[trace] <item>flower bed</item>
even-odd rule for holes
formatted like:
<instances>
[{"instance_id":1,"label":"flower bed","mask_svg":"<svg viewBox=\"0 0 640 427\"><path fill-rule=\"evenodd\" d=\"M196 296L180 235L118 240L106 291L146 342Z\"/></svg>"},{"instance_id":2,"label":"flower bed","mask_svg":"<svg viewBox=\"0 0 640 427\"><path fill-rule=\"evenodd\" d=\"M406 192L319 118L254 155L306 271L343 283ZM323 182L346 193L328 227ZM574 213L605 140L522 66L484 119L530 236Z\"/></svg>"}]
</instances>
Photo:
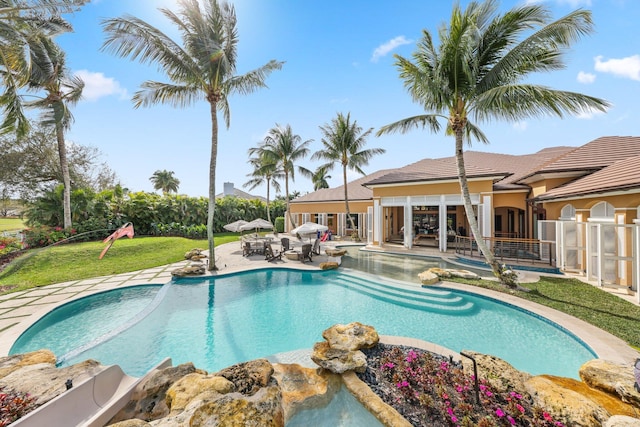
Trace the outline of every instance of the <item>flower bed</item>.
<instances>
[{"instance_id":1,"label":"flower bed","mask_svg":"<svg viewBox=\"0 0 640 427\"><path fill-rule=\"evenodd\" d=\"M478 391L479 403L476 399L476 391L474 377L464 373L461 364L448 358L424 350L401 346L378 344L376 347L363 351L367 357L368 366L365 372L358 375L383 401L395 409L414 426L446 427L455 426L467 427L514 426L530 426L559 427L563 424L555 420L540 408L533 405L530 399L515 390L505 393L494 392L483 380L478 380Z\"/></svg>"}]
</instances>

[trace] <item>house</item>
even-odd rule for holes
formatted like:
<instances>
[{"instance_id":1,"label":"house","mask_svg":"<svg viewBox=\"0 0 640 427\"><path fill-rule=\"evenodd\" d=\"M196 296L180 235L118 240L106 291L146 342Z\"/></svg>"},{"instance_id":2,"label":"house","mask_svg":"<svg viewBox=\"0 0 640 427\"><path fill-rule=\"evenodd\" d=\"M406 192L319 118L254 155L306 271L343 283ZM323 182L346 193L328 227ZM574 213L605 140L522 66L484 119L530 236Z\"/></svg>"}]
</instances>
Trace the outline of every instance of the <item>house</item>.
<instances>
[{"instance_id":1,"label":"house","mask_svg":"<svg viewBox=\"0 0 640 427\"><path fill-rule=\"evenodd\" d=\"M464 152L464 157L470 194L482 237L488 240L509 239L547 244L546 256L562 270L580 272L600 284L612 284L637 290L640 267L640 239L638 231L640 224L640 137L600 137L580 147L557 146L524 155L511 155L473 151ZM348 193L356 230L350 230L347 225L344 203L344 187L320 190L292 201L291 212L301 221L311 221L327 225L336 235L348 235L355 231L368 245L383 246L396 242L410 249L416 245L434 245L442 251L453 245L453 236L467 236L469 228L460 191L455 156L436 159L427 158L400 168L379 171L349 183Z\"/></svg>"},{"instance_id":2,"label":"house","mask_svg":"<svg viewBox=\"0 0 640 427\"><path fill-rule=\"evenodd\" d=\"M266 203L266 198L259 196L252 195L246 192L241 190L234 187L234 183L230 182L225 182L223 188L223 192L216 195L216 199L221 198L228 196L236 197L240 199L251 200L258 200Z\"/></svg>"}]
</instances>

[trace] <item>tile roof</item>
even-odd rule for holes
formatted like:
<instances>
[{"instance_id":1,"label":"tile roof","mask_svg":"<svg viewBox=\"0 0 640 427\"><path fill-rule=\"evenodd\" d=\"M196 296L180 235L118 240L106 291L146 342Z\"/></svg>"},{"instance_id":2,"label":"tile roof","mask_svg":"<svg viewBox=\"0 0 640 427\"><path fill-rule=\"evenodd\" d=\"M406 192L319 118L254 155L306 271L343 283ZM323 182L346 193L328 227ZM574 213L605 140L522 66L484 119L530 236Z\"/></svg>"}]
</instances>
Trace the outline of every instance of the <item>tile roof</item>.
<instances>
[{"instance_id":1,"label":"tile roof","mask_svg":"<svg viewBox=\"0 0 640 427\"><path fill-rule=\"evenodd\" d=\"M633 156L640 155L640 137L626 136L604 136L596 139L575 149L554 161L549 163L534 173L538 174L569 171L588 171L598 170L610 165L617 161Z\"/></svg>"},{"instance_id":2,"label":"tile roof","mask_svg":"<svg viewBox=\"0 0 640 427\"><path fill-rule=\"evenodd\" d=\"M225 195L224 193L220 193L215 196L216 200L218 198L222 198L226 196L231 196L236 197L240 199L253 200L259 200L263 202L266 202L266 198L261 196L256 196L236 188L233 189L233 194L231 194Z\"/></svg>"},{"instance_id":3,"label":"tile roof","mask_svg":"<svg viewBox=\"0 0 640 427\"><path fill-rule=\"evenodd\" d=\"M640 156L634 156L616 162L605 168L566 184L548 191L535 199L541 201L573 197L615 191L619 191L635 189L640 189Z\"/></svg>"},{"instance_id":4,"label":"tile roof","mask_svg":"<svg viewBox=\"0 0 640 427\"><path fill-rule=\"evenodd\" d=\"M369 188L363 186L362 184L372 179L374 179L393 170L394 169L384 169L347 183L348 195L350 201L363 200L370 200L373 196L373 191ZM329 202L344 201L344 185L332 188L323 189L304 195L293 200L289 203Z\"/></svg>"}]
</instances>

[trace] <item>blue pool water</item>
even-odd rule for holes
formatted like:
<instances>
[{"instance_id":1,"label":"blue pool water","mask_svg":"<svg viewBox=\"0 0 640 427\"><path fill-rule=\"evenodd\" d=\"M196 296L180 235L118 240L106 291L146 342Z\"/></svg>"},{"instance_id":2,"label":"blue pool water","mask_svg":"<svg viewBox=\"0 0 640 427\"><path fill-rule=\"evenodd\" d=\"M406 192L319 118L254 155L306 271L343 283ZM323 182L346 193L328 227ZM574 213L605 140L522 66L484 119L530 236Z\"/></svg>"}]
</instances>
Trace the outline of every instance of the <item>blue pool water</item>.
<instances>
[{"instance_id":1,"label":"blue pool water","mask_svg":"<svg viewBox=\"0 0 640 427\"><path fill-rule=\"evenodd\" d=\"M129 375L140 376L166 356L171 357L174 365L190 361L200 368L215 371L236 363L293 350L309 348L322 339L322 331L335 324L357 321L374 326L380 334L414 337L439 344L455 351L472 350L495 355L506 360L519 369L535 374L545 373L576 378L580 365L596 356L583 343L556 325L520 309L468 293L434 289L423 289L413 285L382 283L382 279L365 280L366 275L352 275L337 271L296 271L280 269L266 269L206 279L181 279L162 288L141 286L116 290L90 296L55 309L35 324L18 339L10 351L14 354L46 347L51 349L65 365L91 358L99 360L104 364L119 364ZM69 349L88 344L101 335L104 341L80 353L69 353ZM109 337L109 330L120 332Z\"/></svg>"}]
</instances>

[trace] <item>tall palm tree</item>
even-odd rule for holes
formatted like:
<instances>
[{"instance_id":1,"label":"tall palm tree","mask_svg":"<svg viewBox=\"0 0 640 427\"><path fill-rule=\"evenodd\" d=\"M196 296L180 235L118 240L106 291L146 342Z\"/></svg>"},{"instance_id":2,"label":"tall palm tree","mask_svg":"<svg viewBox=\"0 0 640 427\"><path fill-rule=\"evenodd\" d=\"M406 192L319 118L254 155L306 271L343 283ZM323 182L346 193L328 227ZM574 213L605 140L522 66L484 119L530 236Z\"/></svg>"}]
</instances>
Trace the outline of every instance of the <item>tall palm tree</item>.
<instances>
[{"instance_id":1,"label":"tall palm tree","mask_svg":"<svg viewBox=\"0 0 640 427\"><path fill-rule=\"evenodd\" d=\"M65 230L72 227L71 199L71 184L65 139L65 132L74 120L69 108L76 104L82 97L84 82L78 77L72 75L66 64L66 57L64 51L49 37L40 32L39 36L30 41L31 65L31 72L28 84L28 91L45 91L46 96L26 103L27 107L42 109L42 120L45 125L50 125L55 128L60 168L64 187L63 198L63 223Z\"/></svg>"},{"instance_id":2,"label":"tall palm tree","mask_svg":"<svg viewBox=\"0 0 640 427\"><path fill-rule=\"evenodd\" d=\"M254 168L252 172L246 175L251 178L251 179L242 186L251 190L265 183L267 191L266 200L267 220L271 223L270 208L270 187L272 186L276 192L281 192L281 187L279 182L277 181L284 176L277 169L277 164L264 156L257 155L249 158L249 162Z\"/></svg>"},{"instance_id":3,"label":"tall palm tree","mask_svg":"<svg viewBox=\"0 0 640 427\"><path fill-rule=\"evenodd\" d=\"M179 44L154 27L137 18L129 16L104 20L103 27L108 36L102 48L119 56L138 60L143 63L157 63L164 71L172 83L145 81L132 98L136 108L165 103L178 107L185 107L204 99L209 103L212 129L209 175L209 192L207 230L209 254L209 270L216 270L213 233L214 227L216 164L218 145L218 109L222 112L226 127L230 127L230 112L228 97L235 93L248 94L266 86L265 81L270 72L281 68L282 63L272 60L261 67L242 75L236 75L238 35L237 37L237 22L234 7L226 2L219 4L217 0L203 0L202 8L197 0L178 0L179 15L167 9L159 9L179 30L183 44Z\"/></svg>"},{"instance_id":4,"label":"tall palm tree","mask_svg":"<svg viewBox=\"0 0 640 427\"><path fill-rule=\"evenodd\" d=\"M22 100L19 90L27 85L31 74L30 49L30 40L41 35L49 36L72 31L71 25L65 20L61 18L60 14L74 12L89 0L0 0L0 85L5 89L0 98L3 119L0 125L0 133L17 131L18 136L25 136L29 129L29 123L24 114Z\"/></svg>"},{"instance_id":5,"label":"tall palm tree","mask_svg":"<svg viewBox=\"0 0 640 427\"><path fill-rule=\"evenodd\" d=\"M398 131L404 133L415 127L427 127L433 132L441 131L440 118L446 122L445 134L454 136L457 170L467 218L474 237L487 262L504 285L517 286L515 279L502 268L480 234L469 193L463 154L463 142L471 143L471 137L488 144L488 139L472 120L479 122L500 119L515 121L530 117L559 116L597 110L605 112L609 104L603 100L578 93L557 90L537 84L523 83L524 79L533 73L564 68L563 52L582 36L592 32L593 26L590 11L578 10L550 23L550 12L541 5L536 4L517 6L501 15L497 13L498 2L490 0L483 3L471 2L464 11L458 6L454 7L449 26L438 32L439 46L434 46L431 34L425 30L411 61L396 54L396 66L405 85L414 101L420 104L428 113L407 118L382 127L377 135Z\"/></svg>"},{"instance_id":6,"label":"tall palm tree","mask_svg":"<svg viewBox=\"0 0 640 427\"><path fill-rule=\"evenodd\" d=\"M295 228L296 225L290 209L289 184L289 178L295 182L295 173L296 167L303 175L312 173L305 168L300 166L296 166L296 162L304 158L308 155L309 151L308 147L312 140L303 141L299 135L293 133L290 125L283 127L277 124L269 131L262 144L249 150L250 155L264 156L266 161L275 163L277 170L284 176L286 204L291 226Z\"/></svg>"},{"instance_id":7,"label":"tall palm tree","mask_svg":"<svg viewBox=\"0 0 640 427\"><path fill-rule=\"evenodd\" d=\"M325 167L330 171L337 163L342 167L345 205L345 209L348 220L352 229L356 228L350 212L348 196L347 170L355 171L365 176L362 167L367 165L373 156L385 153L385 149L377 148L365 149L366 141L374 128L363 131L362 127L358 126L357 121L350 122L350 112L346 116L339 112L336 118L332 119L331 123L320 127L322 138L323 149L315 152L311 159L319 159L327 161Z\"/></svg>"},{"instance_id":8,"label":"tall palm tree","mask_svg":"<svg viewBox=\"0 0 640 427\"><path fill-rule=\"evenodd\" d=\"M150 178L155 190L161 190L163 193L165 195L171 192L177 193L179 188L180 182L174 175L174 171L160 170L156 170Z\"/></svg>"}]
</instances>

